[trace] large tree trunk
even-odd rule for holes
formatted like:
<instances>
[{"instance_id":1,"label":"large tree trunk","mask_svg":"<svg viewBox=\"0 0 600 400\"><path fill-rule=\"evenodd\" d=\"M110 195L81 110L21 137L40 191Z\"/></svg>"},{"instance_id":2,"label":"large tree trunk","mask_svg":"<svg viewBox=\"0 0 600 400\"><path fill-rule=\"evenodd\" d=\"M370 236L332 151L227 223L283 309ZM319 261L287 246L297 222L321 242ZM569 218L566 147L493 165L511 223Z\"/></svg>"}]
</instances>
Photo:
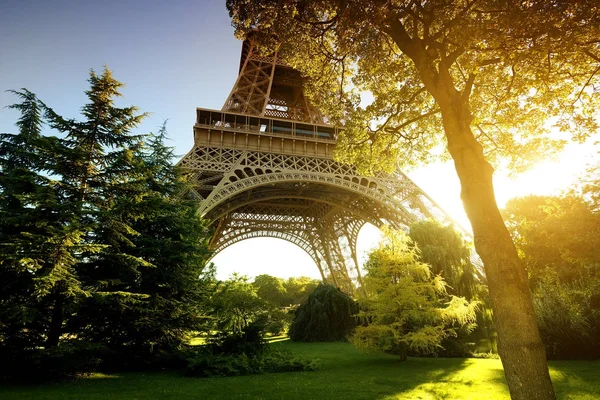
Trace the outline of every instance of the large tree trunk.
<instances>
[{"instance_id":1,"label":"large tree trunk","mask_svg":"<svg viewBox=\"0 0 600 400\"><path fill-rule=\"evenodd\" d=\"M444 128L448 142L448 149L453 159L461 185L461 198L473 229L476 250L483 262L487 278L498 336L498 349L503 365L511 396L514 400L556 399L549 375L545 350L539 334L526 272L518 256L513 242L504 224L495 199L492 177L493 168L484 158L483 149L472 133L470 126L471 117L467 104L453 88L444 92L452 94L437 98L442 114Z\"/></svg>"},{"instance_id":2,"label":"large tree trunk","mask_svg":"<svg viewBox=\"0 0 600 400\"><path fill-rule=\"evenodd\" d=\"M485 159L482 146L475 138L470 127L472 118L468 105L470 93L469 83L459 92L448 69L455 59L444 50L442 58L437 51L429 52L423 41L411 38L398 18L388 20L387 31L402 52L412 59L426 89L434 98L440 109L449 152L454 161L456 170L461 183L461 198L474 233L475 247L484 264L494 315L494 320L498 335L498 349L511 395L514 400L554 400L555 396L549 374L544 347L540 337L533 306L526 273L500 214L495 198L492 179L493 169Z\"/></svg>"}]
</instances>

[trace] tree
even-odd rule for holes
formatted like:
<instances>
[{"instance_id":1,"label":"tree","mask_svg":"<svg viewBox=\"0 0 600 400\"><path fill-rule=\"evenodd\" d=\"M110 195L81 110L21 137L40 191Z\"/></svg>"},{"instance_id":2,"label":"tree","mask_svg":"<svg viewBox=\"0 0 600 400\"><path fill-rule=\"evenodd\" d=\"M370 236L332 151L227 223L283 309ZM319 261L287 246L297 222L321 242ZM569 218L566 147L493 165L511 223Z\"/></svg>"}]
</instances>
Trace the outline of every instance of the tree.
<instances>
[{"instance_id":1,"label":"tree","mask_svg":"<svg viewBox=\"0 0 600 400\"><path fill-rule=\"evenodd\" d=\"M201 330L207 327L207 307L205 299L209 297L208 290L214 279L214 269L206 265L208 254L206 228L196 212L196 204L181 196L186 187L186 179L178 167L172 164L173 149L164 145L167 135L165 123L157 133L149 136L147 143L131 156L136 161L134 180L130 178L123 181L119 190L127 190L116 195L110 208L111 218L127 224L130 229L126 244L116 243L122 253L133 260L140 260L143 267L134 269L117 261L108 266L99 264L103 269L92 279L104 279L109 281L100 289L93 292L71 324L80 335L95 342L108 343L113 350L135 352L142 355L179 345L186 340L189 332Z\"/></svg>"},{"instance_id":2,"label":"tree","mask_svg":"<svg viewBox=\"0 0 600 400\"><path fill-rule=\"evenodd\" d=\"M461 297L447 295L445 280L439 275L433 275L429 265L419 261L418 250L407 235L402 232L385 229L384 238L377 249L372 251L365 266L366 273L364 283L367 294L360 300L361 308L359 315L364 324L357 327L356 331L351 340L358 348L399 353L404 360L408 349L422 353L433 353L440 345L441 341L459 327L470 325L472 330L478 302L474 301L470 302Z\"/></svg>"},{"instance_id":3,"label":"tree","mask_svg":"<svg viewBox=\"0 0 600 400\"><path fill-rule=\"evenodd\" d=\"M299 305L305 303L310 295L319 285L321 281L307 277L290 277L282 283L285 288L287 293L286 305Z\"/></svg>"},{"instance_id":4,"label":"tree","mask_svg":"<svg viewBox=\"0 0 600 400\"><path fill-rule=\"evenodd\" d=\"M464 297L469 300L473 298L477 290L477 272L470 260L470 250L467 244L457 231L451 226L444 226L440 222L431 220L416 222L410 226L409 236L419 249L419 257L421 261L429 265L433 274L442 276L447 284L447 292L452 295Z\"/></svg>"},{"instance_id":5,"label":"tree","mask_svg":"<svg viewBox=\"0 0 600 400\"><path fill-rule=\"evenodd\" d=\"M510 200L503 211L510 231L515 240L519 252L525 263L532 286L551 269L557 274L561 281L568 282L586 277L596 275L600 259L598 248L600 244L600 217L584 199L574 194L559 196L529 196Z\"/></svg>"},{"instance_id":6,"label":"tree","mask_svg":"<svg viewBox=\"0 0 600 400\"><path fill-rule=\"evenodd\" d=\"M283 284L283 279L265 274L256 276L252 284L254 286L259 297L275 307L283 307L289 305L287 301L287 291Z\"/></svg>"},{"instance_id":7,"label":"tree","mask_svg":"<svg viewBox=\"0 0 600 400\"><path fill-rule=\"evenodd\" d=\"M85 92L90 102L82 107L83 121L63 118L51 108L42 104L45 116L51 127L66 137L62 141L67 150L64 158L56 162L54 173L65 193L65 203L69 205L73 214L72 226L77 226L82 233L81 239L87 246L77 251L75 270L82 287L93 288L94 296L106 295L106 288L119 283L128 275L135 275L138 268L151 266L147 262L130 254L124 249L131 245L130 237L136 234L127 221L138 216L119 212L116 206L133 188L142 173L141 162L133 153L142 146L142 137L131 133L146 115L137 113L137 107L118 108L114 104L115 98L120 96L119 89L124 85L113 78L110 69L106 68L101 76L90 70L90 89ZM66 315L64 297L66 289L63 283L54 287L55 300L48 342L55 346L63 332ZM133 295L124 301L131 303L140 299ZM123 296L123 292L118 292L113 296Z\"/></svg>"},{"instance_id":8,"label":"tree","mask_svg":"<svg viewBox=\"0 0 600 400\"><path fill-rule=\"evenodd\" d=\"M472 350L472 343L479 342L489 343L489 350L495 350L494 331L489 300L489 295L485 282L485 277L475 268L470 259L470 244L465 241L458 231L449 225L444 225L434 220L423 220L410 225L409 236L419 249L419 260L429 265L433 274L442 276L446 283L446 292L450 295L462 297L468 300L476 300L481 303L476 313L477 319L477 327L473 331L470 326L463 328L456 329L456 334L445 339L442 343L444 350L440 354L454 356L468 355ZM486 349L485 344L481 348Z\"/></svg>"},{"instance_id":9,"label":"tree","mask_svg":"<svg viewBox=\"0 0 600 400\"><path fill-rule=\"evenodd\" d=\"M290 339L294 341L303 341L310 342L321 341L325 342L332 341L345 341L356 326L356 322L355 315L358 311L358 306L353 299L336 287L328 284L320 284L308 297L305 303L301 304L296 311L295 317L289 332Z\"/></svg>"},{"instance_id":10,"label":"tree","mask_svg":"<svg viewBox=\"0 0 600 400\"><path fill-rule=\"evenodd\" d=\"M202 329L206 324L205 308L206 290L214 278L214 268L205 266L208 254L206 227L196 212L196 204L181 196L188 184L181 170L172 164L173 150L165 145L166 129L164 125L157 135L144 136L131 134L144 114L138 114L135 107L118 108L114 103L121 85L106 68L102 75L90 73L89 103L82 108L83 121L63 118L28 91L13 92L24 101L12 107L21 111L18 134L1 134L0 139L0 284L0 343L15 355L49 356L49 360L62 350L57 346L62 342L103 344L120 354L135 357L177 345L185 340L188 332ZM60 138L42 135L41 128L44 121L63 134Z\"/></svg>"},{"instance_id":11,"label":"tree","mask_svg":"<svg viewBox=\"0 0 600 400\"><path fill-rule=\"evenodd\" d=\"M244 36L251 32L269 53L279 46L279 57L305 74L310 98L337 124L345 123L345 130L338 140L338 159L359 166L364 173L383 168L390 170L399 162L405 165L430 159L433 147L445 142L461 183L461 197L474 232L475 247L485 266L499 340L499 350L511 395L515 399L555 399L528 287L526 274L502 219L495 200L490 161L505 159L513 169L521 169L535 160L535 156L560 149L564 143L547 135L546 121L552 116L561 130L573 132L574 139L583 140L598 128L594 113L599 98L594 93L599 71L598 37L600 14L595 1L537 0L516 3L504 0L447 1L323 0L262 1L228 0L227 5L238 35ZM364 108L359 105L360 96L353 89L372 93L374 101Z\"/></svg>"},{"instance_id":12,"label":"tree","mask_svg":"<svg viewBox=\"0 0 600 400\"><path fill-rule=\"evenodd\" d=\"M0 134L0 279L1 283L0 308L0 341L14 352L56 346L60 332L56 323L66 304L72 304L88 293L80 286L75 269L76 260L75 253L89 248L81 242L84 233L73 215L74 210L68 201L69 191L52 177L60 171L60 165L68 155L68 149L60 139L41 135L44 106L31 91L23 89L11 92L22 99L22 103L11 106L21 112L21 117L17 123L19 134Z\"/></svg>"},{"instance_id":13,"label":"tree","mask_svg":"<svg viewBox=\"0 0 600 400\"><path fill-rule=\"evenodd\" d=\"M213 315L216 321L216 327L220 332L239 333L256 321L260 318L264 318L266 320L270 307L265 300L261 299L256 292L252 284L249 282L247 277L234 274L232 278L220 284L216 289L211 301L214 308Z\"/></svg>"},{"instance_id":14,"label":"tree","mask_svg":"<svg viewBox=\"0 0 600 400\"><path fill-rule=\"evenodd\" d=\"M595 205L572 193L561 196L529 196L509 201L504 211L508 226L527 269L534 300L534 306L542 335L548 354L555 358L600 357L600 347L596 341L590 339L600 335L600 252L600 216L593 206Z\"/></svg>"}]
</instances>

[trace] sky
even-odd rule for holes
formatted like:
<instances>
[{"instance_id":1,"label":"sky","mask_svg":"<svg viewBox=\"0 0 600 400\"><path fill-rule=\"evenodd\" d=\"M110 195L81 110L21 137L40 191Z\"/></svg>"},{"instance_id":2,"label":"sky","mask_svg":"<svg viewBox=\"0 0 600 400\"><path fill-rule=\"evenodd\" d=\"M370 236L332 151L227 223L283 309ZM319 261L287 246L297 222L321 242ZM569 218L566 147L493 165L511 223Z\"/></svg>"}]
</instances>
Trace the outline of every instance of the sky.
<instances>
[{"instance_id":1,"label":"sky","mask_svg":"<svg viewBox=\"0 0 600 400\"><path fill-rule=\"evenodd\" d=\"M0 132L14 132L18 113L5 107L18 100L5 90L27 88L61 115L78 118L80 109L85 103L90 68L100 73L106 65L112 70L115 78L126 84L116 105L123 106L136 105L142 111L151 113L140 127L139 132L155 132L166 119L172 146L181 157L192 148L195 107L220 109L236 80L242 43L234 37L224 0L183 0L161 1L105 0L101 2L74 0L1 0L0 5ZM225 278L235 271L253 277L265 273L281 277L300 276L319 277L319 272L310 257L296 246L279 239L258 238L240 242L226 249L214 258L219 278ZM536 168L511 180L505 171L496 171L495 178L497 201L501 207L512 197L534 194L555 194L568 187L597 156L598 147L571 144L555 161L544 161ZM459 184L451 162L432 164L407 173L419 186L465 227L469 225L461 205ZM359 252L361 260L378 239L377 230L372 226L364 228L359 237Z\"/></svg>"}]
</instances>

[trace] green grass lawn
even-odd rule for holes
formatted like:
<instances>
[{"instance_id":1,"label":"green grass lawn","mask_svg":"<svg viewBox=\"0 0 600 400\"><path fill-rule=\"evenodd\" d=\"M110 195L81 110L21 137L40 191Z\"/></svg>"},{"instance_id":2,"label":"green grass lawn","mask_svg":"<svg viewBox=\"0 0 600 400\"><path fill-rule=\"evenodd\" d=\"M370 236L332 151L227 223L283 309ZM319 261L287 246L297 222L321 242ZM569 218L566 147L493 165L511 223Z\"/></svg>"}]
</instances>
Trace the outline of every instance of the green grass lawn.
<instances>
[{"instance_id":1,"label":"green grass lawn","mask_svg":"<svg viewBox=\"0 0 600 400\"><path fill-rule=\"evenodd\" d=\"M349 343L297 343L283 341L272 344L306 356L322 359L322 368L315 372L269 374L239 377L217 378L187 378L171 372L158 373L127 373L115 375L97 374L91 377L68 383L28 387L18 386L0 387L0 399L34 399L38 400L79 399L99 400L112 399L172 399L176 400L197 399L350 399L508 399L508 392L499 360L487 359L413 358L401 363L396 357L382 354L365 354L357 352ZM551 362L551 374L559 399L600 399L600 362L575 361Z\"/></svg>"}]
</instances>

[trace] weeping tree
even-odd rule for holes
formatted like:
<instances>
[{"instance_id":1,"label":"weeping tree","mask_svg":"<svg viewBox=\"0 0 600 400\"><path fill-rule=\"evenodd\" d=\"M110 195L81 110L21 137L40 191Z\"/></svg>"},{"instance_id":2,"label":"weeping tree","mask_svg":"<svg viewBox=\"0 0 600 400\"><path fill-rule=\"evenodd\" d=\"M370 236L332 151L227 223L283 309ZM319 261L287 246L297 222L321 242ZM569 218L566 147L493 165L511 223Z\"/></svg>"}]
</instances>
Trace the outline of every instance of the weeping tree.
<instances>
[{"instance_id":1,"label":"weeping tree","mask_svg":"<svg viewBox=\"0 0 600 400\"><path fill-rule=\"evenodd\" d=\"M409 235L412 240L418 247L420 251L419 256L422 261L430 266L432 273L443 277L447 285L447 292L452 295L460 296L470 299L475 296L477 289L477 277L478 273L470 260L470 250L467 244L457 231L451 226L446 226L435 220L426 220L415 223L410 226Z\"/></svg>"},{"instance_id":2,"label":"weeping tree","mask_svg":"<svg viewBox=\"0 0 600 400\"><path fill-rule=\"evenodd\" d=\"M237 34L242 37L251 32L267 53L279 49L279 57L303 73L310 99L328 115L330 122L346 125L336 145L338 159L356 165L363 174L428 161L440 153L428 150L444 144L447 150L442 157L452 159L461 184L461 198L473 229L475 246L484 264L499 338L499 350L511 395L515 399L555 399L548 371L545 353L536 323L525 272L496 204L492 177L495 163L501 160L514 170L520 170L535 162L538 155L551 153L561 148L565 142L549 135L549 117L563 131L577 140L583 140L598 128L595 113L599 97L595 93L600 71L600 16L596 0L535 0L523 2L500 0L447 1L335 0L289 0L271 1L228 0L227 4ZM374 99L369 106L360 106L360 91L370 93Z\"/></svg>"},{"instance_id":3,"label":"weeping tree","mask_svg":"<svg viewBox=\"0 0 600 400\"><path fill-rule=\"evenodd\" d=\"M465 241L459 232L449 225L444 225L438 221L432 220L423 220L410 225L409 236L419 249L418 256L421 261L429 265L431 272L435 275L440 275L446 283L446 294L462 297L468 300L479 300L480 305L476 313L477 319L477 326L473 332L470 327L456 328L456 334L446 338L443 342L444 351L439 352L444 355L463 356L472 353L474 345L479 347L479 351L488 351L495 350L495 330L493 324L488 290L485 284L485 279L470 260L471 250L471 245Z\"/></svg>"},{"instance_id":4,"label":"weeping tree","mask_svg":"<svg viewBox=\"0 0 600 400\"><path fill-rule=\"evenodd\" d=\"M292 341L318 342L341 341L345 341L356 325L356 320L354 315L358 312L358 307L354 300L335 286L326 284L320 284L309 296L306 302L300 305L296 311L295 318L288 333Z\"/></svg>"}]
</instances>

